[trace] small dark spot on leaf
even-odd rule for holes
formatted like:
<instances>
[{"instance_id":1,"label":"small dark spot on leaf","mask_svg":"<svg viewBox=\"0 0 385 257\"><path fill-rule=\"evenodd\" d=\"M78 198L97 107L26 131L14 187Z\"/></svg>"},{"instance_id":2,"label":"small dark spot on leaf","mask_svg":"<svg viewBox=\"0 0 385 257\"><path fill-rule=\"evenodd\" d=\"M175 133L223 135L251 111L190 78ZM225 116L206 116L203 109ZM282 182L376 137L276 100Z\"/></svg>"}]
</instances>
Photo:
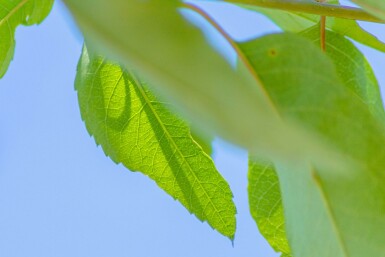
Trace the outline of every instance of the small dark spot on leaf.
<instances>
[{"instance_id":1,"label":"small dark spot on leaf","mask_svg":"<svg viewBox=\"0 0 385 257\"><path fill-rule=\"evenodd\" d=\"M268 55L271 57L276 57L277 55L278 54L276 49L272 48L271 47L268 51Z\"/></svg>"}]
</instances>

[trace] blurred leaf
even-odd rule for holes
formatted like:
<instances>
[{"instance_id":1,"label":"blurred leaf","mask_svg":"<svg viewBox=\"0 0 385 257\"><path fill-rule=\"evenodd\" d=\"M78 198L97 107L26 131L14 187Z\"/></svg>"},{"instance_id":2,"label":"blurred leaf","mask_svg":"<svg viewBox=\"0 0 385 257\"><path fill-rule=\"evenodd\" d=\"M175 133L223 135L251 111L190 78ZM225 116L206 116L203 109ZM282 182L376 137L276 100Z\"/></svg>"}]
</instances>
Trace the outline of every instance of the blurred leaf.
<instances>
[{"instance_id":1,"label":"blurred leaf","mask_svg":"<svg viewBox=\"0 0 385 257\"><path fill-rule=\"evenodd\" d=\"M15 41L14 36L17 26L21 25L25 25L27 26L41 23L51 10L53 4L53 0L0 0L0 71L0 78L3 77L7 70L9 65L13 58L15 45Z\"/></svg>"},{"instance_id":2,"label":"blurred leaf","mask_svg":"<svg viewBox=\"0 0 385 257\"><path fill-rule=\"evenodd\" d=\"M267 16L275 23L284 30L297 33L315 25L319 23L321 16L302 13L294 13L283 11L246 5L241 5L242 7L259 12ZM349 37L354 40L358 42L376 49L380 51L385 52L385 43L381 42L378 38L361 28L356 21L352 20L329 17L327 19L327 28L328 28L342 35ZM330 1L327 3L334 4L339 4L339 1Z\"/></svg>"},{"instance_id":3,"label":"blurred leaf","mask_svg":"<svg viewBox=\"0 0 385 257\"><path fill-rule=\"evenodd\" d=\"M111 63L99 56L90 56L85 48L78 66L76 85L82 117L89 132L102 147L106 154L116 163L122 163L129 169L133 171L139 171L153 179L160 187L173 197L181 202L190 212L195 214L200 220L208 222L211 226L230 239L234 238L236 223L235 218L236 210L232 198L232 193L227 183L216 169L212 160L192 138L188 126L180 119L168 111L166 103L159 102L156 98L134 74L123 69L118 65Z\"/></svg>"},{"instance_id":4,"label":"blurred leaf","mask_svg":"<svg viewBox=\"0 0 385 257\"><path fill-rule=\"evenodd\" d=\"M367 11L371 13L379 18L384 20L385 22L385 1L381 0L353 0L351 1L359 5Z\"/></svg>"},{"instance_id":5,"label":"blurred leaf","mask_svg":"<svg viewBox=\"0 0 385 257\"><path fill-rule=\"evenodd\" d=\"M327 46L326 53L334 62L337 72L344 85L355 93L369 108L372 114L381 120L385 120L385 114L378 82L370 65L364 55L348 40L332 32L327 31L327 35L328 37L326 43ZM311 40L318 46L320 45L319 30L318 26L314 26L300 33L303 36Z\"/></svg>"},{"instance_id":6,"label":"blurred leaf","mask_svg":"<svg viewBox=\"0 0 385 257\"><path fill-rule=\"evenodd\" d=\"M192 126L191 131L192 137L202 148L204 152L210 156L211 156L213 152L212 145L212 141L214 140L214 136L212 135L207 135L201 132L200 132L193 127L195 126Z\"/></svg>"},{"instance_id":7,"label":"blurred leaf","mask_svg":"<svg viewBox=\"0 0 385 257\"><path fill-rule=\"evenodd\" d=\"M249 183L248 190L249 204L251 213L258 226L260 232L273 248L277 252L281 252L285 256L290 257L290 250L285 231L285 224L279 181L278 177L272 164L250 157L249 160L249 172L248 179Z\"/></svg>"},{"instance_id":8,"label":"blurred leaf","mask_svg":"<svg viewBox=\"0 0 385 257\"><path fill-rule=\"evenodd\" d=\"M329 161L333 151L319 139L296 124L281 119L265 90L265 86L258 79L241 76L209 45L200 31L185 20L178 9L182 4L178 1L165 1L155 0L149 1L119 0L114 1L92 0L65 0L85 34L88 46L128 67L132 67L147 81L157 93L170 99L176 104L178 112L187 116L189 121L210 133L217 134L263 156L273 156L284 161L293 161L300 157L292 152L300 153L301 159L311 158L327 166L339 165Z\"/></svg>"},{"instance_id":9,"label":"blurred leaf","mask_svg":"<svg viewBox=\"0 0 385 257\"><path fill-rule=\"evenodd\" d=\"M298 119L330 140L342 153L356 161L356 165L348 172L340 172L336 170L325 170L312 163L305 162L288 165L274 161L279 177L285 211L286 229L293 255L297 257L319 256L347 257L382 256L385 251L383 240L385 233L385 203L384 180L385 151L383 147L385 139L382 107L378 101L377 84L367 63L360 53L350 42L334 33L328 33L329 44L327 50L330 57L335 59L336 70L325 64L329 61L316 46L312 47L293 35L275 35L240 44L263 82L268 85L269 93L280 108L284 117ZM252 211L261 213L260 206L267 210L270 205L255 205ZM366 70L355 73L354 65L363 66ZM260 194L259 199L267 199L262 190L251 189ZM275 200L272 204L278 202L278 188L274 187ZM313 37L316 31L307 31L307 36ZM343 84L335 83L339 75ZM270 233L264 233L270 235L275 231L276 224ZM349 72L350 76L341 76L345 72ZM364 86L374 87L366 90ZM253 183L250 188L257 186ZM296 59L292 57L295 52Z\"/></svg>"}]
</instances>

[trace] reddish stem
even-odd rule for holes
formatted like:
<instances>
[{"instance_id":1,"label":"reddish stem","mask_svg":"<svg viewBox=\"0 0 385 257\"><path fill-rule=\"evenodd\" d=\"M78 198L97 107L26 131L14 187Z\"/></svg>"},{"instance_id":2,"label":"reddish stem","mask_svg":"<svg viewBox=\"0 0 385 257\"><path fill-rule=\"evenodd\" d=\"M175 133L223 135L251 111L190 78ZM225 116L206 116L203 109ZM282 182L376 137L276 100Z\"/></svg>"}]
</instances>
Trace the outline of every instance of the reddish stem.
<instances>
[{"instance_id":1,"label":"reddish stem","mask_svg":"<svg viewBox=\"0 0 385 257\"><path fill-rule=\"evenodd\" d=\"M321 49L324 51L326 51L326 18L325 16L321 16L320 27L320 41Z\"/></svg>"}]
</instances>

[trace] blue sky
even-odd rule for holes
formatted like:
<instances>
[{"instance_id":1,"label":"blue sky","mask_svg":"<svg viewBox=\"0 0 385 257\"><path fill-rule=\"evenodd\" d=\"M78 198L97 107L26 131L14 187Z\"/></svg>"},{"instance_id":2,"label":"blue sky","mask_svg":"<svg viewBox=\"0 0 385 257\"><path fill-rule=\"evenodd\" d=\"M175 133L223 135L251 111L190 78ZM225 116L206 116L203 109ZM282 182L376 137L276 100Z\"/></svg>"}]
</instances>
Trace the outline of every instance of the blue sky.
<instances>
[{"instance_id":1,"label":"blue sky","mask_svg":"<svg viewBox=\"0 0 385 257\"><path fill-rule=\"evenodd\" d=\"M157 187L154 182L139 173L133 173L110 161L87 133L80 117L76 93L73 88L77 61L80 55L82 40L80 34L74 30L69 17L61 3L57 1L51 14L42 25L18 29L16 35L17 45L14 59L6 75L0 82L0 112L2 117L0 131L0 256L9 257L62 257L112 257L128 256L143 257L175 257L210 256L226 257L255 256L266 257L277 256L258 233L257 229L249 214L247 199L247 152L216 139L214 158L219 170L229 182L234 193L238 211L238 225L234 248L231 242L191 215L179 204ZM270 22L260 16L229 7L221 8L209 4L211 12L236 39L243 39L277 30ZM385 86L385 55L365 47L361 47L372 64L381 84ZM214 34L210 34L210 38L230 60L234 57L227 46ZM365 25L385 40L384 26Z\"/></svg>"}]
</instances>

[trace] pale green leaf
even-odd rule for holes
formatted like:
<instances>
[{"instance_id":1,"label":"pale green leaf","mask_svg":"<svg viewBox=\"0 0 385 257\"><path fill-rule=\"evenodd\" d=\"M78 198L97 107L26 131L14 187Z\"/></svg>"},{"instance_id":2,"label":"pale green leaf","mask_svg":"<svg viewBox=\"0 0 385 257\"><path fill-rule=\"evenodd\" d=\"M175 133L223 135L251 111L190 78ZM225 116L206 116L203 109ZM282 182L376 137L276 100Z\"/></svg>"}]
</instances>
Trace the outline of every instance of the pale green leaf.
<instances>
[{"instance_id":1,"label":"pale green leaf","mask_svg":"<svg viewBox=\"0 0 385 257\"><path fill-rule=\"evenodd\" d=\"M284 216L279 181L278 177L272 164L268 162L264 162L255 158L250 157L249 161L248 190L249 204L251 213L258 226L260 232L274 249L274 250L283 254L282 256L290 256L290 250L285 231Z\"/></svg>"},{"instance_id":2,"label":"pale green leaf","mask_svg":"<svg viewBox=\"0 0 385 257\"><path fill-rule=\"evenodd\" d=\"M365 57L351 42L336 34L329 31L327 31L326 54L333 60L338 74L345 86L353 91L368 106L371 113L383 121L385 118L385 114L382 100L378 82L370 65ZM299 33L303 36L311 40L318 46L320 45L319 30L318 26L316 26Z\"/></svg>"},{"instance_id":3,"label":"pale green leaf","mask_svg":"<svg viewBox=\"0 0 385 257\"><path fill-rule=\"evenodd\" d=\"M216 134L243 146L255 153L272 156L287 161L293 161L300 157L292 152L300 152L301 159L310 157L319 158L317 162L327 166L339 165L328 160L333 151L315 136L297 124L282 120L266 94L264 86L260 81L240 76L206 41L201 31L184 19L180 12L181 3L177 1L163 1L157 0L149 1L119 0L114 1L94 0L64 0L74 15L92 48L128 67L132 67L147 81L157 93L170 99L176 104L176 109L187 117L189 121L210 133Z\"/></svg>"},{"instance_id":4,"label":"pale green leaf","mask_svg":"<svg viewBox=\"0 0 385 257\"><path fill-rule=\"evenodd\" d=\"M161 188L184 205L187 209L201 220L206 221L214 228L227 237L233 239L236 225L235 217L236 211L232 198L232 193L227 183L216 169L212 160L192 138L188 126L180 119L168 111L166 103L160 102L134 74L123 69L118 65L111 63L98 56L90 56L85 48L79 63L76 81L76 86L82 117L89 132L102 147L105 153L116 163L122 163L129 169L133 171L139 171L153 179Z\"/></svg>"},{"instance_id":5,"label":"pale green leaf","mask_svg":"<svg viewBox=\"0 0 385 257\"><path fill-rule=\"evenodd\" d=\"M263 82L267 84L269 93L280 108L284 117L297 119L324 136L326 140L331 140L341 152L356 162L356 166L348 172L321 169L312 162L304 162L290 165L274 162L278 172L285 210L286 228L293 255L297 257L319 256L350 257L372 256L379 257L385 256L385 246L382 241L385 236L385 175L383 170L385 159L385 152L383 147L385 140L383 122L379 119L382 112L378 103L376 94L368 94L369 90L365 90L357 85L363 81L368 86L373 86L375 92L377 85L372 81L372 74L365 71L352 75L352 82L343 77L340 78L341 83L335 83L344 68L335 69L317 47L306 44L303 40L291 35L275 35L242 44L242 48ZM327 49L336 53L328 55L336 58L353 50L352 58L343 58L334 65L347 65L346 69L357 64L365 67L364 58L359 58L357 50L343 37L328 33L328 37L340 42L333 47L329 45ZM367 76L367 78L356 78L355 76Z\"/></svg>"},{"instance_id":6,"label":"pale green leaf","mask_svg":"<svg viewBox=\"0 0 385 257\"><path fill-rule=\"evenodd\" d=\"M12 59L14 54L15 42L14 36L17 26L22 25L32 25L41 23L51 10L53 4L53 0L0 0L0 78L4 76Z\"/></svg>"},{"instance_id":7,"label":"pale green leaf","mask_svg":"<svg viewBox=\"0 0 385 257\"><path fill-rule=\"evenodd\" d=\"M257 224L262 234L276 251L290 254L284 229L284 217L282 209L281 196L278 177L272 164L262 164L265 162L255 159L249 159L249 201L251 213ZM350 89L357 95L368 105L373 115L383 120L385 116L379 91L378 84L368 63L365 58L351 42L336 34L331 32L327 32L327 54L333 61L337 69L337 73L342 80L345 86ZM319 30L317 26L301 33L301 35L306 37L313 41L318 47L319 43ZM294 170L288 172L295 172Z\"/></svg>"},{"instance_id":8,"label":"pale green leaf","mask_svg":"<svg viewBox=\"0 0 385 257\"><path fill-rule=\"evenodd\" d=\"M296 33L302 31L319 23L320 19L320 16L302 13L295 13L284 11L258 7L246 5L240 5L246 8L252 10L259 12L265 15L285 31L295 32ZM385 44L376 37L363 29L359 25L356 21L352 20L329 17L327 19L326 27L340 34L348 37L358 42L366 45L376 49L380 51L385 52ZM338 1L331 1L328 3L334 4L338 4Z\"/></svg>"},{"instance_id":9,"label":"pale green leaf","mask_svg":"<svg viewBox=\"0 0 385 257\"><path fill-rule=\"evenodd\" d=\"M376 16L385 21L385 1L381 0L353 0L351 1L359 5L366 10Z\"/></svg>"}]
</instances>

